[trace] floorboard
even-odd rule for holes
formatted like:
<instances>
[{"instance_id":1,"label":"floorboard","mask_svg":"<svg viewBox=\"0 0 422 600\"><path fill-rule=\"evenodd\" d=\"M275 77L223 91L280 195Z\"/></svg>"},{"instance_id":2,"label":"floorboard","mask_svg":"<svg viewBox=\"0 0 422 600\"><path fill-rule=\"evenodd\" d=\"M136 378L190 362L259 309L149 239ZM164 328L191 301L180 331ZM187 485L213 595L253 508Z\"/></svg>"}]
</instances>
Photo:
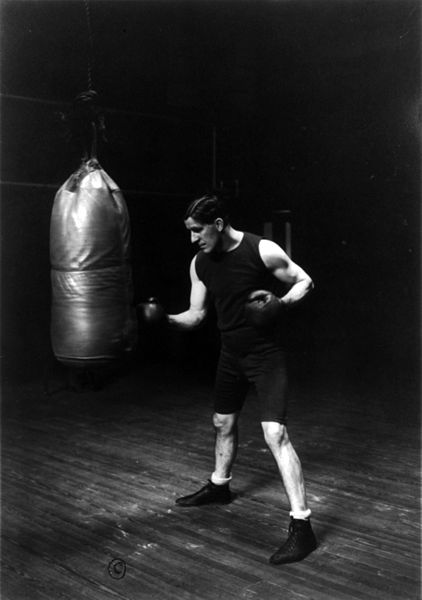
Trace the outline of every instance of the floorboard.
<instances>
[{"instance_id":1,"label":"floorboard","mask_svg":"<svg viewBox=\"0 0 422 600\"><path fill-rule=\"evenodd\" d=\"M320 384L311 390L294 383L291 392L289 432L303 465L319 548L303 562L279 567L270 566L268 558L286 536L289 509L271 456L261 436L258 401L251 392L241 418L239 451L232 486L235 497L230 505L185 509L174 506L175 497L196 490L208 477L213 465L213 438L210 426L212 391L212 379L153 363L110 380L102 390L76 393L66 389L59 377L47 390L39 382L4 387L2 413L2 492L1 599L9 600L420 600L420 523L419 500L420 452L418 400L414 393L402 389L398 398L394 390L328 389ZM122 577L110 567L113 559L123 560L127 568Z\"/></svg>"}]
</instances>

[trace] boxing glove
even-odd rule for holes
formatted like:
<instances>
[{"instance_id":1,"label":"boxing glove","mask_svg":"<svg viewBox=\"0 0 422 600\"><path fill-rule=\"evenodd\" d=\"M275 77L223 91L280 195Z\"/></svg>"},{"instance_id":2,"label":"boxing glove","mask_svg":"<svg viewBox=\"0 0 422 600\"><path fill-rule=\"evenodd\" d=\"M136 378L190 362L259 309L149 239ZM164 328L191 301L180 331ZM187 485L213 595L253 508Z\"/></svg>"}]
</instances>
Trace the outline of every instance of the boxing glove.
<instances>
[{"instance_id":1,"label":"boxing glove","mask_svg":"<svg viewBox=\"0 0 422 600\"><path fill-rule=\"evenodd\" d=\"M248 295L245 307L245 317L247 322L255 327L262 329L269 329L275 326L276 322L281 310L281 304L279 299L271 292L267 290L255 290Z\"/></svg>"},{"instance_id":2,"label":"boxing glove","mask_svg":"<svg viewBox=\"0 0 422 600\"><path fill-rule=\"evenodd\" d=\"M139 303L137 306L137 311L139 318L140 322L150 326L153 325L163 324L167 321L167 317L164 309L155 297L151 297L145 302Z\"/></svg>"}]
</instances>

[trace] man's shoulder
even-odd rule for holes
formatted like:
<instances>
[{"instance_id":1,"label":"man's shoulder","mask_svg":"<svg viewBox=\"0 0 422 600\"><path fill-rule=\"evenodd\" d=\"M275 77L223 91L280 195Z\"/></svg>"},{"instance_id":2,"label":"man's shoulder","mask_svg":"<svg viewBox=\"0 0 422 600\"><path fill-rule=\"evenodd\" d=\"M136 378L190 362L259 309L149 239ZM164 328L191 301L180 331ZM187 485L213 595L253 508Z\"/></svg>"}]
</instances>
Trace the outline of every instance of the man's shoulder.
<instances>
[{"instance_id":1,"label":"man's shoulder","mask_svg":"<svg viewBox=\"0 0 422 600\"><path fill-rule=\"evenodd\" d=\"M263 240L263 236L250 232L246 231L244 232L243 233L243 240L244 246L248 247L257 251L259 251L261 241Z\"/></svg>"},{"instance_id":2,"label":"man's shoulder","mask_svg":"<svg viewBox=\"0 0 422 600\"><path fill-rule=\"evenodd\" d=\"M207 255L201 250L195 254L195 255L192 260L192 264L196 270L197 271L203 269L205 265L207 262Z\"/></svg>"},{"instance_id":3,"label":"man's shoulder","mask_svg":"<svg viewBox=\"0 0 422 600\"><path fill-rule=\"evenodd\" d=\"M244 236L244 239L259 243L263 238L263 236L258 234L247 231L245 231L243 232Z\"/></svg>"}]
</instances>

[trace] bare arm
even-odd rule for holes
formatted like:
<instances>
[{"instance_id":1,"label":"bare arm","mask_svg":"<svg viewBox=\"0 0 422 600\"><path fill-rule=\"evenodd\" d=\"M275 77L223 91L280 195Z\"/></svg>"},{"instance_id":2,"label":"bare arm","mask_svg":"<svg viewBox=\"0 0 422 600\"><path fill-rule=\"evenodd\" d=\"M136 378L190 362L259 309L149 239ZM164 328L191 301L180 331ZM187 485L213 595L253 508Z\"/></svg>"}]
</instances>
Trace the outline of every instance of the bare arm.
<instances>
[{"instance_id":1,"label":"bare arm","mask_svg":"<svg viewBox=\"0 0 422 600\"><path fill-rule=\"evenodd\" d=\"M260 255L265 265L278 280L290 286L289 291L281 298L279 298L280 303L289 306L295 304L301 300L313 289L314 285L311 278L300 266L293 262L280 246L269 240L261 240L259 246Z\"/></svg>"},{"instance_id":2,"label":"bare arm","mask_svg":"<svg viewBox=\"0 0 422 600\"><path fill-rule=\"evenodd\" d=\"M191 263L190 268L191 289L190 296L190 305L188 310L175 315L168 315L168 322L180 329L192 329L199 326L205 318L207 313L207 289L197 275L195 266L196 260L195 256Z\"/></svg>"}]
</instances>

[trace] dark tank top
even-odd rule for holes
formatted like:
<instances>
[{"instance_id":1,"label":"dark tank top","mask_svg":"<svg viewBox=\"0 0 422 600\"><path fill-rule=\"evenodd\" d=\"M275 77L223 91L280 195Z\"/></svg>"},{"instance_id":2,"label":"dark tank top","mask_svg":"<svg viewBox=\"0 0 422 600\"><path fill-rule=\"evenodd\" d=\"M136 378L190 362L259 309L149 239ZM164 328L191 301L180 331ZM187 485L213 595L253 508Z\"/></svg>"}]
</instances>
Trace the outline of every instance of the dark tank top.
<instances>
[{"instance_id":1,"label":"dark tank top","mask_svg":"<svg viewBox=\"0 0 422 600\"><path fill-rule=\"evenodd\" d=\"M195 266L198 278L204 283L216 308L217 324L220 331L223 346L238 354L245 354L253 350L260 350L273 347L278 345L277 331L272 331L264 334L247 323L245 317L245 304L248 296L252 291L260 289L275 291L276 287L276 280L264 265L259 252L259 244L262 238L256 235L245 232L242 241L234 250L227 252L206 254L201 251L197 254Z\"/></svg>"}]
</instances>

